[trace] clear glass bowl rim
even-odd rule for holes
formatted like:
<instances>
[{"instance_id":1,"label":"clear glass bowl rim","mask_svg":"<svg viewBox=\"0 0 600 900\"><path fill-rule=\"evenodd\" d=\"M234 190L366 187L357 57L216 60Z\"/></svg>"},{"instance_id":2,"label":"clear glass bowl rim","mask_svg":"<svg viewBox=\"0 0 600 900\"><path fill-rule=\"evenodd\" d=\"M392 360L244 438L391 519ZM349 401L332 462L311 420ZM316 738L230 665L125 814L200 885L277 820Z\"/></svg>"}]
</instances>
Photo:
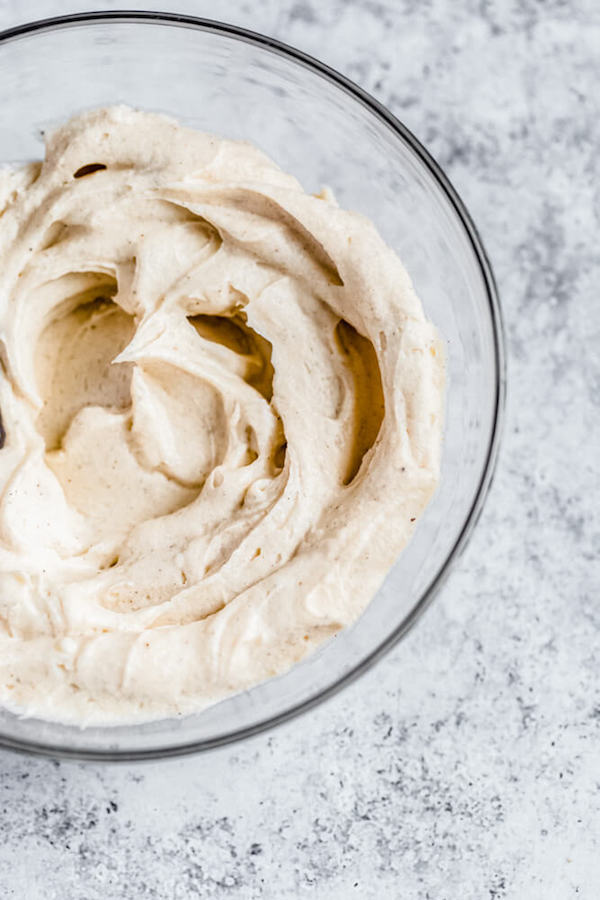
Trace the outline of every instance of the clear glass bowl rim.
<instances>
[{"instance_id":1,"label":"clear glass bowl rim","mask_svg":"<svg viewBox=\"0 0 600 900\"><path fill-rule=\"evenodd\" d=\"M455 541L441 567L410 611L385 639L353 668L334 683L305 700L276 715L243 728L209 739L162 748L127 750L103 750L78 748L20 739L0 734L0 748L38 756L95 761L139 761L188 755L243 740L290 720L330 698L365 672L404 637L425 611L447 579L453 564L464 550L482 511L495 471L503 424L506 387L506 359L503 322L498 292L491 265L479 234L462 200L441 168L410 130L381 103L345 76L316 58L269 36L216 20L169 12L134 10L116 10L68 14L29 22L0 32L0 45L27 36L97 23L135 23L174 26L214 33L245 42L288 59L325 79L365 107L378 118L408 146L426 168L452 207L463 227L479 265L487 297L494 341L495 385L495 411L487 449L486 460L472 504Z\"/></svg>"}]
</instances>

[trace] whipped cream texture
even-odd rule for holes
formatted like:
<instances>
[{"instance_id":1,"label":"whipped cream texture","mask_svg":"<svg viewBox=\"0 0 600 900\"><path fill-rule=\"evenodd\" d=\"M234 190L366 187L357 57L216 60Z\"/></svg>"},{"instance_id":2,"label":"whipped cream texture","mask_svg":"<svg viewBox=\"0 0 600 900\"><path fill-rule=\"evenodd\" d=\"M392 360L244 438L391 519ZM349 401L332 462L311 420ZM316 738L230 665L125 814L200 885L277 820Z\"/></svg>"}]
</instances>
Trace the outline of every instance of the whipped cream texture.
<instances>
[{"instance_id":1,"label":"whipped cream texture","mask_svg":"<svg viewBox=\"0 0 600 900\"><path fill-rule=\"evenodd\" d=\"M0 171L0 679L0 704L31 714L78 724L119 723L189 713L285 670L359 615L408 540L438 481L443 401L443 350L400 262L365 217L339 209L328 191L313 197L253 146L184 129L168 118L117 107L79 115L48 137L44 163Z\"/></svg>"}]
</instances>

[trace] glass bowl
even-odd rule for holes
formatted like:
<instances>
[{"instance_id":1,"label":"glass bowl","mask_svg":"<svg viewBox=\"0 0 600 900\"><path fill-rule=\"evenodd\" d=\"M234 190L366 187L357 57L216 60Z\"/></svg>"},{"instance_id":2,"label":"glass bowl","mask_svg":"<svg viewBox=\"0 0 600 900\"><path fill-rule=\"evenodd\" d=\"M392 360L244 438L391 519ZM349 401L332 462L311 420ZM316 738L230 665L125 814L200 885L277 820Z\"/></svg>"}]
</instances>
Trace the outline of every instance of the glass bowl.
<instances>
[{"instance_id":1,"label":"glass bowl","mask_svg":"<svg viewBox=\"0 0 600 900\"><path fill-rule=\"evenodd\" d=\"M287 673L192 716L129 726L81 729L0 711L0 746L39 754L90 759L133 759L163 757L203 750L244 738L286 720L332 695L388 651L419 618L463 549L482 508L496 459L504 389L504 361L500 310L492 273L480 240L464 206L440 169L411 133L374 99L329 67L270 38L224 24L179 15L137 12L72 15L22 26L0 34L0 163L17 162L43 157L43 132L83 109L118 103L167 113L195 128L256 143L312 192L331 186L341 206L365 213L405 263L427 313L441 331L447 346L448 385L441 483L411 541L360 620Z\"/></svg>"}]
</instances>

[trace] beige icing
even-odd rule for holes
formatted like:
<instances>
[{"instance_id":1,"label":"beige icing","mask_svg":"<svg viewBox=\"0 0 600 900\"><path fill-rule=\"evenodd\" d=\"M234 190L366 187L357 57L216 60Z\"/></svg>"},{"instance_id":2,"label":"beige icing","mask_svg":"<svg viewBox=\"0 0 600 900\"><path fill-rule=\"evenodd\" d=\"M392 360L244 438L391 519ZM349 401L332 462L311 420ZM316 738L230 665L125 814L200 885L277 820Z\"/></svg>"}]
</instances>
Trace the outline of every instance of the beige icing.
<instances>
[{"instance_id":1,"label":"beige icing","mask_svg":"<svg viewBox=\"0 0 600 900\"><path fill-rule=\"evenodd\" d=\"M407 541L438 480L443 392L442 348L398 259L363 216L338 209L330 195L311 196L253 146L186 130L166 118L119 107L79 115L48 138L44 164L0 172L0 407L6 437L0 458L0 703L44 717L82 723L129 721L190 712L284 670L360 614Z\"/></svg>"}]
</instances>

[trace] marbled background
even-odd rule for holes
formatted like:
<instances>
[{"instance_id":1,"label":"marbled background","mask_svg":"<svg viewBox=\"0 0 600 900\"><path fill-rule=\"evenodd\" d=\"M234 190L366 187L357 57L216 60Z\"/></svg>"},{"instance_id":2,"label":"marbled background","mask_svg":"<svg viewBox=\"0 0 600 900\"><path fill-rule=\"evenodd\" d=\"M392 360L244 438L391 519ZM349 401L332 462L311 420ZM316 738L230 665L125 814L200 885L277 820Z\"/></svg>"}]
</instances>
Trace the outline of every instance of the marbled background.
<instances>
[{"instance_id":1,"label":"marbled background","mask_svg":"<svg viewBox=\"0 0 600 900\"><path fill-rule=\"evenodd\" d=\"M386 103L420 137L448 172L477 221L494 264L504 305L510 356L507 425L498 475L475 537L446 588L416 630L381 665L324 707L267 736L201 757L160 764L118 767L53 763L0 754L0 897L73 900L144 898L390 898L401 900L597 900L600 896L600 521L598 495L600 372L600 250L600 4L591 0L347 0L258 0L146 2L131 7L162 8L221 18L274 35L334 65ZM0 28L59 12L124 6L119 3L0 0Z\"/></svg>"}]
</instances>

